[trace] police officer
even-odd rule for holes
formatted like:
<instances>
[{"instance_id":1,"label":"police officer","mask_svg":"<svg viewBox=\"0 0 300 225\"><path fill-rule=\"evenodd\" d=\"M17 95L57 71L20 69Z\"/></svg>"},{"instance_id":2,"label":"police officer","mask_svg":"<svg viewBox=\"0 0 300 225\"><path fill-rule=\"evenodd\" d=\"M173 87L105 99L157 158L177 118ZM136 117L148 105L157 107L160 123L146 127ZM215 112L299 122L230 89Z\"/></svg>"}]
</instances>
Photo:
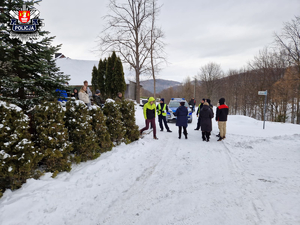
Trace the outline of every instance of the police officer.
<instances>
[{"instance_id":1,"label":"police officer","mask_svg":"<svg viewBox=\"0 0 300 225\"><path fill-rule=\"evenodd\" d=\"M166 120L166 116L167 114L168 108L167 104L164 103L164 98L161 98L160 102L157 106L156 109L157 107L157 113L159 122L160 130L161 131L163 131L163 127L162 120L164 123L165 127L167 130L167 132L172 132L169 128Z\"/></svg>"}]
</instances>

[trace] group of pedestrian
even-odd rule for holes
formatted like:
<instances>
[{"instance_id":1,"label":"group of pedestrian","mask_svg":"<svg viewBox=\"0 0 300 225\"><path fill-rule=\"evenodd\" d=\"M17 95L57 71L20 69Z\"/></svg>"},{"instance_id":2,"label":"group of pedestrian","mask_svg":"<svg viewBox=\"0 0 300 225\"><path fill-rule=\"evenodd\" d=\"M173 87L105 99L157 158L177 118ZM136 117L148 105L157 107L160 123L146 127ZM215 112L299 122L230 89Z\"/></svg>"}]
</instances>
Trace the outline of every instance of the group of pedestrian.
<instances>
[{"instance_id":1,"label":"group of pedestrian","mask_svg":"<svg viewBox=\"0 0 300 225\"><path fill-rule=\"evenodd\" d=\"M77 88L74 88L72 94L71 92L71 97L73 97L77 100L81 100L82 101L89 107L91 106L93 100L95 104L101 107L102 107L105 102L105 100L101 94L100 90L98 88L93 96L92 92L88 86L88 81L85 80L83 83L84 85L80 88L79 92ZM121 94L122 96L122 93Z\"/></svg>"},{"instance_id":2,"label":"group of pedestrian","mask_svg":"<svg viewBox=\"0 0 300 225\"><path fill-rule=\"evenodd\" d=\"M202 136L202 140L205 141L209 142L212 129L212 118L214 117L213 108L210 99L202 99L201 103L200 103L197 111L197 115L198 119L197 126L195 130L199 130L201 126ZM222 98L220 99L219 100L219 105L216 110L216 116L215 118L218 123L219 131L220 129L220 134L216 136L220 137L219 138L218 141L225 139L226 131L226 124L228 113L228 107L229 106L225 105L225 100L226 99Z\"/></svg>"},{"instance_id":3,"label":"group of pedestrian","mask_svg":"<svg viewBox=\"0 0 300 225\"><path fill-rule=\"evenodd\" d=\"M160 103L156 106L154 97L150 97L147 102L144 106L143 110L146 126L140 130L140 136L144 131L149 129L149 124L151 124L153 129L153 138L158 139L156 135L156 129L155 118L157 114L161 131L163 131L163 122L167 132L172 132L169 128L166 120L166 116L168 111L168 106L164 102L164 98L160 98ZM198 118L197 126L195 130L199 130L201 126L202 136L202 140L209 142L211 134L212 128L212 119L214 118L213 107L211 103L210 99L202 99L200 103L196 114ZM216 119L220 132L218 141L225 139L226 131L226 124L228 113L228 107L225 103L225 98L220 98L219 101L219 105L216 110ZM178 126L178 138L181 139L182 133L182 129L186 140L188 137L187 128L188 120L187 118L188 114L188 110L185 106L185 101L182 101L177 109L174 114L177 118L176 122L176 126ZM190 103L194 102L195 104L195 99L191 99Z\"/></svg>"}]
</instances>

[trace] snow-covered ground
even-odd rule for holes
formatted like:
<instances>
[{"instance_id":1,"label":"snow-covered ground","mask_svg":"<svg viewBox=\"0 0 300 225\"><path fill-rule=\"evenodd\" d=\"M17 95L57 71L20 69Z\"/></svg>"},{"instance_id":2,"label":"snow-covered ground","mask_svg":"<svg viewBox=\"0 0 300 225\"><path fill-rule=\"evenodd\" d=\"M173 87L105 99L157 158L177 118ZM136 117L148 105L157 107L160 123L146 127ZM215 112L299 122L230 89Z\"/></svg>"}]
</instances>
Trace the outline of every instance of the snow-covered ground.
<instances>
[{"instance_id":1,"label":"snow-covered ground","mask_svg":"<svg viewBox=\"0 0 300 225\"><path fill-rule=\"evenodd\" d=\"M227 124L227 138L221 142L217 142L217 123L213 120L213 129L211 141L207 143L201 140L201 132L193 130L196 126L196 118L188 127L188 140L178 139L177 128L174 124L169 124L173 133L160 132L157 124L158 135L159 140L153 140L151 133L140 140L128 145L123 144L104 154L96 160L74 165L70 173L65 172L60 174L55 178L51 178L51 174L47 174L39 180L30 179L21 189L12 192L6 191L0 201L0 225L40 225L45 224L64 225L127 225L131 224L142 225L253 225L300 225L300 125L266 122L266 129L262 130L263 122L242 116L229 116ZM138 125L142 128L144 124L142 108L137 106L136 116Z\"/></svg>"}]
</instances>

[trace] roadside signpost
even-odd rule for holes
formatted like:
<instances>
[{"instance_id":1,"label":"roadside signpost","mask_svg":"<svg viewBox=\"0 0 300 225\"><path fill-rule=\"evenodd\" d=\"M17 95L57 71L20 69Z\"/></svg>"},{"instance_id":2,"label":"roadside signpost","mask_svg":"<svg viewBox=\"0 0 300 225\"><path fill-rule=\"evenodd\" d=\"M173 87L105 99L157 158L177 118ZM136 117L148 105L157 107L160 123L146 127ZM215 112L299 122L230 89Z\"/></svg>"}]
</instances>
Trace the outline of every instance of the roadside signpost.
<instances>
[{"instance_id":1,"label":"roadside signpost","mask_svg":"<svg viewBox=\"0 0 300 225\"><path fill-rule=\"evenodd\" d=\"M265 129L265 122L266 110L266 106L267 94L267 90L265 91L258 91L258 95L264 95L265 96L264 107L264 116L263 129Z\"/></svg>"}]
</instances>

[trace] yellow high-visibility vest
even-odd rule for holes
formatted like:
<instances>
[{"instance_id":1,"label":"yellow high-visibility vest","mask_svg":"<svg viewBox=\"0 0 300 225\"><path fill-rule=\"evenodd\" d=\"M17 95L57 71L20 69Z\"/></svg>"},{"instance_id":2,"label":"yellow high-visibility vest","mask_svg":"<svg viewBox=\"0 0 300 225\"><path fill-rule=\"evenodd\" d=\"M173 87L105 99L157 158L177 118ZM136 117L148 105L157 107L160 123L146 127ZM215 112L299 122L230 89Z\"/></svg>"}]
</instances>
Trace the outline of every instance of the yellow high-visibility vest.
<instances>
[{"instance_id":1,"label":"yellow high-visibility vest","mask_svg":"<svg viewBox=\"0 0 300 225\"><path fill-rule=\"evenodd\" d=\"M166 114L166 105L165 103L163 108L162 112L163 110L162 116L166 116L167 112ZM160 115L161 113L160 109L161 111L161 104L158 104L158 113L156 114Z\"/></svg>"}]
</instances>

